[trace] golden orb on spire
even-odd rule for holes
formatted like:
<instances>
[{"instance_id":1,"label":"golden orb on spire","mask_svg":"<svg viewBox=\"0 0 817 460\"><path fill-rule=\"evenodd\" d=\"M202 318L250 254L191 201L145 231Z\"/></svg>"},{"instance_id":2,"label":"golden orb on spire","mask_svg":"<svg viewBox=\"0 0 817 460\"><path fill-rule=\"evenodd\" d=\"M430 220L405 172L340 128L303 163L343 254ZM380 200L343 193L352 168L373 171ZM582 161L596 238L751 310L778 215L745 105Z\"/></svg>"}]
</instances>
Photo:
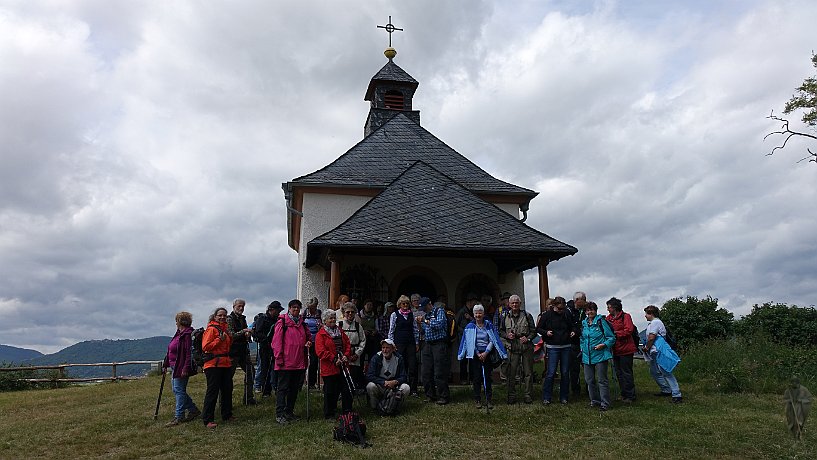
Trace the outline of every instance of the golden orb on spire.
<instances>
[{"instance_id":1,"label":"golden orb on spire","mask_svg":"<svg viewBox=\"0 0 817 460\"><path fill-rule=\"evenodd\" d=\"M391 47L389 47L385 49L384 54L389 60L391 60L395 57L397 53L395 49Z\"/></svg>"}]
</instances>

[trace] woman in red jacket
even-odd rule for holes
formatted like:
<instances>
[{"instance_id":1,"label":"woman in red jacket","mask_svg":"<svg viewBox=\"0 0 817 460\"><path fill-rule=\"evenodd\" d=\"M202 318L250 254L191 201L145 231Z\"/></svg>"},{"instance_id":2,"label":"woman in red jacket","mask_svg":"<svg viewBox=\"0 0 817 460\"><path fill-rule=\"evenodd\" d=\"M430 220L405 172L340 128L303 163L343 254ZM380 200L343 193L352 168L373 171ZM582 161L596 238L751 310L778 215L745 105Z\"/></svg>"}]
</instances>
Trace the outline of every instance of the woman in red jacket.
<instances>
[{"instance_id":1,"label":"woman in red jacket","mask_svg":"<svg viewBox=\"0 0 817 460\"><path fill-rule=\"evenodd\" d=\"M202 351L205 362L203 367L207 383L207 387L203 407L203 422L207 428L214 428L218 425L214 421L215 406L217 399L220 399L221 415L223 421L234 421L235 419L232 414L232 395L233 387L231 367L231 361L229 357L229 352L232 340L228 332L227 319L228 312L226 308L218 307L210 317L208 325L202 337Z\"/></svg>"},{"instance_id":2,"label":"woman in red jacket","mask_svg":"<svg viewBox=\"0 0 817 460\"><path fill-rule=\"evenodd\" d=\"M616 339L613 349L613 357L614 369L621 391L622 401L626 403L632 403L636 397L633 373L633 359L637 346L633 338L635 327L630 314L622 312L622 301L613 297L607 301L608 314L606 319L613 329Z\"/></svg>"},{"instance_id":3,"label":"woman in red jacket","mask_svg":"<svg viewBox=\"0 0 817 460\"><path fill-rule=\"evenodd\" d=\"M334 418L337 405L338 395L342 400L342 409L344 413L352 410L352 394L341 371L341 366L346 366L351 355L351 348L349 339L341 328L337 327L336 311L328 310L323 313L323 326L316 335L315 344L316 353L320 361L320 373L324 383L324 417L328 419Z\"/></svg>"}]
</instances>

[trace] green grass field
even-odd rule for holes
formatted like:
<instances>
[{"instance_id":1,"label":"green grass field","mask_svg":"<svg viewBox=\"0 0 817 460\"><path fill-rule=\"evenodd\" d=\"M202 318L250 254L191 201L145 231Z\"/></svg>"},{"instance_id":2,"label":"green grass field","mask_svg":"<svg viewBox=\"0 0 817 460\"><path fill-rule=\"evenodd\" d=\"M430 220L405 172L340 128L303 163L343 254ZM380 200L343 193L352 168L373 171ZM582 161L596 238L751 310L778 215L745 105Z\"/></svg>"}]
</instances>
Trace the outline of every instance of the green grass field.
<instances>
[{"instance_id":1,"label":"green grass field","mask_svg":"<svg viewBox=\"0 0 817 460\"><path fill-rule=\"evenodd\" d=\"M640 401L628 407L618 403L605 414L589 408L586 397L565 406L558 404L545 407L540 404L541 384L534 387L535 404L506 406L504 385L495 385L495 409L489 414L474 408L469 387L452 386L453 403L442 407L411 397L398 417L381 418L360 405L373 447L363 450L333 441L330 433L334 422L322 420L320 393L310 393L312 421L301 420L283 428L274 423L274 397L254 407L235 406L236 423L222 423L214 430L205 429L199 420L171 428L162 426L172 418L174 399L167 380L158 422L152 418L161 378L156 376L136 381L72 387L62 389L0 393L0 458L314 458L569 458L817 458L814 434L808 430L803 441L796 443L787 435L780 395L722 395L682 382L685 404L671 405L666 399L652 396L657 390L643 363L637 362L636 375ZM198 405L202 403L205 384L203 374L192 378L188 389ZM295 412L304 416L305 394L301 393ZM238 371L234 401L240 400Z\"/></svg>"}]
</instances>

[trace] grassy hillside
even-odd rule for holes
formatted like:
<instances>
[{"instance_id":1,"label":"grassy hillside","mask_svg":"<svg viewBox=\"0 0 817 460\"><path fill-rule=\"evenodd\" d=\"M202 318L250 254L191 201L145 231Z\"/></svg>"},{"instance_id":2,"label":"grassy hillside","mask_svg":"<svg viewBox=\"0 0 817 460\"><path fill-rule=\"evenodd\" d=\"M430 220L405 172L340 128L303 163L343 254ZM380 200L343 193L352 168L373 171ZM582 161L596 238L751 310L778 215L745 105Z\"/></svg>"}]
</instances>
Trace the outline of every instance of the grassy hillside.
<instances>
[{"instance_id":1,"label":"grassy hillside","mask_svg":"<svg viewBox=\"0 0 817 460\"><path fill-rule=\"evenodd\" d=\"M780 395L725 395L705 393L705 389L690 385L683 386L685 404L672 406L666 399L651 396L657 389L649 379L645 366L639 361L636 375L641 399L631 407L617 404L607 414L590 409L585 398L564 407L558 404L543 408L541 404L505 406L504 389L498 385L495 394L496 408L489 414L475 410L467 388L453 387L454 404L442 407L411 398L400 417L382 418L363 410L373 448L360 450L331 440L332 422L321 419L321 396L314 391L310 396L312 419L281 428L273 422L274 398L254 407L235 406L239 421L208 430L198 421L171 428L162 427L172 417L173 397L167 382L157 423L152 417L161 378L156 376L137 381L73 387L63 389L0 393L0 458L285 458L543 458L812 458L817 458L817 439L810 430L801 443L795 443L786 432ZM190 391L197 404L202 402L205 384L203 374L191 378ZM295 412L304 415L305 394L301 392ZM235 401L239 401L240 370L236 377Z\"/></svg>"},{"instance_id":2,"label":"grassy hillside","mask_svg":"<svg viewBox=\"0 0 817 460\"><path fill-rule=\"evenodd\" d=\"M42 365L68 363L95 363L152 360L158 361L164 358L170 337L157 336L143 339L101 340L84 341L70 346L56 353L27 360L24 364L37 365ZM67 375L74 377L105 377L110 376L111 371L110 367L75 367L67 369ZM149 365L128 365L117 367L117 375L126 376L135 376L146 375L149 370Z\"/></svg>"},{"instance_id":3,"label":"grassy hillside","mask_svg":"<svg viewBox=\"0 0 817 460\"><path fill-rule=\"evenodd\" d=\"M22 348L6 345L0 345L0 363L19 363L22 361L43 356L41 352L35 350Z\"/></svg>"}]
</instances>

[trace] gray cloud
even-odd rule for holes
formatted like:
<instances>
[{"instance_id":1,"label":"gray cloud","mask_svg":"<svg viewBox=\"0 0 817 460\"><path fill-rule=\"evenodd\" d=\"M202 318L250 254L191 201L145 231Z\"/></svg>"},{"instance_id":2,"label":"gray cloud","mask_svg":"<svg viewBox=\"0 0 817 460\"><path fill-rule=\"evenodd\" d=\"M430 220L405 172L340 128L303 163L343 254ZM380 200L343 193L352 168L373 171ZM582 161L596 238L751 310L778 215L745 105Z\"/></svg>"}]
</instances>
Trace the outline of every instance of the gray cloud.
<instances>
[{"instance_id":1,"label":"gray cloud","mask_svg":"<svg viewBox=\"0 0 817 460\"><path fill-rule=\"evenodd\" d=\"M492 2L415 2L393 6L385 2L246 2L234 3L77 2L25 3L0 7L0 157L0 263L6 269L0 283L0 311L15 320L0 328L3 343L52 351L83 339L129 338L172 333L172 312L188 308L198 320L238 296L248 298L250 315L274 298L284 301L295 295L296 255L287 245L281 183L324 166L360 140L368 105L362 100L369 78L382 66L387 34L374 26L393 16L399 64L421 82L414 105L422 111L424 126L495 176L542 192L533 202L528 223L581 249L578 255L550 265L551 291L568 297L579 288L598 301L616 294L633 310L680 295L714 296L736 313L745 313L752 303L773 300L812 305L816 295L815 168L794 162L801 157L791 151L765 157L772 144L761 139L774 125L763 119L773 107L777 111L811 69L808 60L817 8L805 1L783 8L775 2L685 4L666 9L601 2L586 9L571 2L518 2L512 7ZM527 273L528 304L536 304L535 275Z\"/></svg>"}]
</instances>

